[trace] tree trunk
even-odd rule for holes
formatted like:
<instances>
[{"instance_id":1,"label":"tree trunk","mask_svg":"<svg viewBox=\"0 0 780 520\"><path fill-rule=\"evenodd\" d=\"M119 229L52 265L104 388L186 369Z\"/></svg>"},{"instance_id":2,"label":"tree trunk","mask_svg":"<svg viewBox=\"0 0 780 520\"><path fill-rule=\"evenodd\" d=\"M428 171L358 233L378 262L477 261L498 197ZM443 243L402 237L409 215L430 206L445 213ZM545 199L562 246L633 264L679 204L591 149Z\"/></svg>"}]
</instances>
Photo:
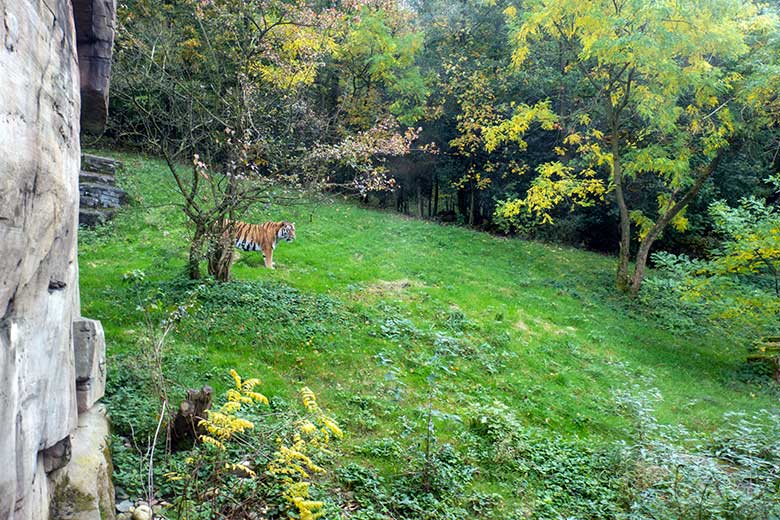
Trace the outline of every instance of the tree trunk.
<instances>
[{"instance_id":1,"label":"tree trunk","mask_svg":"<svg viewBox=\"0 0 780 520\"><path fill-rule=\"evenodd\" d=\"M210 238L208 252L208 270L210 275L220 282L226 282L230 280L230 275L233 259L233 249L234 247L232 234L226 232L219 228Z\"/></svg>"},{"instance_id":2,"label":"tree trunk","mask_svg":"<svg viewBox=\"0 0 780 520\"><path fill-rule=\"evenodd\" d=\"M630 283L630 293L632 297L637 295L641 287L644 277L649 256L650 249L655 239L648 236L641 243L637 253L634 271Z\"/></svg>"},{"instance_id":3,"label":"tree trunk","mask_svg":"<svg viewBox=\"0 0 780 520\"><path fill-rule=\"evenodd\" d=\"M197 225L192 239L191 239L188 264L188 274L190 279L197 280L201 278L200 265L199 266L203 253L203 245L205 230L202 225Z\"/></svg>"},{"instance_id":4,"label":"tree trunk","mask_svg":"<svg viewBox=\"0 0 780 520\"><path fill-rule=\"evenodd\" d=\"M673 204L665 213L660 216L641 243L637 253L635 267L630 283L630 295L635 296L639 293L645 275L650 249L655 241L672 221L696 196L706 181L716 169L723 156L722 151L696 176L694 184L683 196L680 200Z\"/></svg>"},{"instance_id":5,"label":"tree trunk","mask_svg":"<svg viewBox=\"0 0 780 520\"><path fill-rule=\"evenodd\" d=\"M168 425L172 451L188 450L197 442L200 435L205 433L205 429L199 424L201 419L205 418L207 410L211 408L213 392L212 387L204 386L201 390L189 389L186 395L186 399L180 403L179 410L174 419Z\"/></svg>"},{"instance_id":6,"label":"tree trunk","mask_svg":"<svg viewBox=\"0 0 780 520\"><path fill-rule=\"evenodd\" d=\"M218 282L226 282L230 280L230 273L232 265L233 255L233 249L232 244L225 245L222 241L215 241L211 246L208 259L208 266L209 274L213 276Z\"/></svg>"},{"instance_id":7,"label":"tree trunk","mask_svg":"<svg viewBox=\"0 0 780 520\"><path fill-rule=\"evenodd\" d=\"M467 193L465 189L459 186L457 193L457 210L460 215L462 215L463 219L468 219L468 202Z\"/></svg>"},{"instance_id":8,"label":"tree trunk","mask_svg":"<svg viewBox=\"0 0 780 520\"><path fill-rule=\"evenodd\" d=\"M396 191L396 211L400 213L403 212L404 198L404 191L403 186L400 186Z\"/></svg>"},{"instance_id":9,"label":"tree trunk","mask_svg":"<svg viewBox=\"0 0 780 520\"><path fill-rule=\"evenodd\" d=\"M436 217L438 214L439 190L439 183L438 176L434 174L433 197L433 201L432 217Z\"/></svg>"},{"instance_id":10,"label":"tree trunk","mask_svg":"<svg viewBox=\"0 0 780 520\"><path fill-rule=\"evenodd\" d=\"M613 122L612 128L611 141L613 180L615 184L616 201L618 205L620 218L620 236L618 266L616 277L616 285L619 290L624 292L628 290L629 286L629 277L628 272L630 255L631 225L630 218L625 198L622 171L620 160L620 148L617 123Z\"/></svg>"},{"instance_id":11,"label":"tree trunk","mask_svg":"<svg viewBox=\"0 0 780 520\"><path fill-rule=\"evenodd\" d=\"M469 202L469 217L468 222L470 226L474 226L476 221L476 195L475 197L476 188L472 187L470 191Z\"/></svg>"},{"instance_id":12,"label":"tree trunk","mask_svg":"<svg viewBox=\"0 0 780 520\"><path fill-rule=\"evenodd\" d=\"M417 195L418 215L421 220L425 217L424 210L424 204L422 190L422 181L421 177L418 177L417 182Z\"/></svg>"},{"instance_id":13,"label":"tree trunk","mask_svg":"<svg viewBox=\"0 0 780 520\"><path fill-rule=\"evenodd\" d=\"M432 218L433 205L432 201L433 197L433 182L428 186L428 190L426 191L427 199L427 218L430 219Z\"/></svg>"}]
</instances>

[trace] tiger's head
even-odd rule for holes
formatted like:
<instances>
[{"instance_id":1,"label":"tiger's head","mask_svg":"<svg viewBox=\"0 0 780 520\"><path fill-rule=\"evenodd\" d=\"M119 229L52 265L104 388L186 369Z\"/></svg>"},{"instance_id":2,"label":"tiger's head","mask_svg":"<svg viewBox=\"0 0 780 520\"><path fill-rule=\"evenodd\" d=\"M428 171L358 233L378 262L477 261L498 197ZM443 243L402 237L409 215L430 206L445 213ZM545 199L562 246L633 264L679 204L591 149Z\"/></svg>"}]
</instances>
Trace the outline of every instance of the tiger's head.
<instances>
[{"instance_id":1,"label":"tiger's head","mask_svg":"<svg viewBox=\"0 0 780 520\"><path fill-rule=\"evenodd\" d=\"M288 242L292 242L295 238L295 223L291 223L286 221L282 222L282 226L277 233L277 237Z\"/></svg>"}]
</instances>

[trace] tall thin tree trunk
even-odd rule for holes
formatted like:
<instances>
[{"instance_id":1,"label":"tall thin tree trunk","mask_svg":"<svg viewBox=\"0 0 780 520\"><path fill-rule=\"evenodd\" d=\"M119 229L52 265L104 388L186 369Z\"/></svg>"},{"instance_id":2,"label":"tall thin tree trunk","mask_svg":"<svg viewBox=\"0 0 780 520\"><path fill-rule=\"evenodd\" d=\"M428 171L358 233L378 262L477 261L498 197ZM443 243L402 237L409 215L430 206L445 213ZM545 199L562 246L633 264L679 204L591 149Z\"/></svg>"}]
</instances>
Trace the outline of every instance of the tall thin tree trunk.
<instances>
[{"instance_id":1,"label":"tall thin tree trunk","mask_svg":"<svg viewBox=\"0 0 780 520\"><path fill-rule=\"evenodd\" d=\"M418 215L420 219L423 219L425 215L424 212L424 205L422 191L422 181L421 177L418 177L417 182L417 195Z\"/></svg>"},{"instance_id":2,"label":"tall thin tree trunk","mask_svg":"<svg viewBox=\"0 0 780 520\"><path fill-rule=\"evenodd\" d=\"M616 200L618 205L620 218L620 236L618 266L616 277L616 286L621 291L627 291L629 286L629 276L628 272L630 256L631 225L629 213L624 193L624 182L620 160L620 147L617 122L613 121L612 128L611 141L613 180L615 184L615 188Z\"/></svg>"},{"instance_id":3,"label":"tall thin tree trunk","mask_svg":"<svg viewBox=\"0 0 780 520\"><path fill-rule=\"evenodd\" d=\"M427 191L427 218L430 219L433 217L432 210L433 212L433 183L431 183Z\"/></svg>"},{"instance_id":4,"label":"tall thin tree trunk","mask_svg":"<svg viewBox=\"0 0 780 520\"><path fill-rule=\"evenodd\" d=\"M630 283L630 294L635 297L639 292L643 281L649 256L650 249L655 239L648 236L641 243L637 253L634 271Z\"/></svg>"},{"instance_id":5,"label":"tall thin tree trunk","mask_svg":"<svg viewBox=\"0 0 780 520\"><path fill-rule=\"evenodd\" d=\"M463 187L459 187L457 193L457 201L456 201L458 213L463 216L464 222L468 217L468 210L469 212L468 203L467 192Z\"/></svg>"},{"instance_id":6,"label":"tall thin tree trunk","mask_svg":"<svg viewBox=\"0 0 780 520\"><path fill-rule=\"evenodd\" d=\"M470 226L474 226L476 221L476 197L475 193L476 189L473 185L470 191L469 206L469 219L468 221Z\"/></svg>"},{"instance_id":7,"label":"tall thin tree trunk","mask_svg":"<svg viewBox=\"0 0 780 520\"><path fill-rule=\"evenodd\" d=\"M438 214L439 192L439 184L438 175L434 175L433 194L433 202L432 217L436 217Z\"/></svg>"}]
</instances>

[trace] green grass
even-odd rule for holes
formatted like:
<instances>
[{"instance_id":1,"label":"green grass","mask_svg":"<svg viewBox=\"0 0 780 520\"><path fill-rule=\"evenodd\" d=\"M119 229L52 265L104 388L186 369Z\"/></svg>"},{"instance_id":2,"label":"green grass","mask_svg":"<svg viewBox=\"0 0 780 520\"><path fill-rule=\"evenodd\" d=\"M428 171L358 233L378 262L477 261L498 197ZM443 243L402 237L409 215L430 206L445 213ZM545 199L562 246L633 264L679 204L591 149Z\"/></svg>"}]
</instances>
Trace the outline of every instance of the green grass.
<instances>
[{"instance_id":1,"label":"green grass","mask_svg":"<svg viewBox=\"0 0 780 520\"><path fill-rule=\"evenodd\" d=\"M777 394L740 382L736 375L744 365L744 345L729 338L699 330L686 333L670 329L612 293L614 259L565 247L495 237L459 227L444 226L363 208L341 201L258 210L248 220L295 220L298 240L280 244L275 253L276 270L265 270L260 253L242 252L234 268L230 295L207 286L194 317L184 320L168 346L169 375L181 388L209 384L223 391L230 368L262 380L265 394L290 399L304 383L318 394L321 404L347 427L347 446L387 437L403 439L409 423L420 424L419 408L432 399L437 410L461 416L469 406L502 401L527 423L566 436L608 441L623 437L625 422L615 411L613 392L635 385L658 388L664 397L657 410L661 422L680 423L699 431L717 428L725 412L777 409ZM159 288L169 303L179 303L187 249L187 231L169 175L161 162L136 155L107 152L125 162L121 180L137 201L106 228L81 233L80 255L82 313L103 321L111 360L135 359L142 330L137 304L122 275L137 268L147 274L146 288ZM442 440L456 437L444 418L436 423ZM373 464L385 471L393 471L393 461L378 457Z\"/></svg>"}]
</instances>

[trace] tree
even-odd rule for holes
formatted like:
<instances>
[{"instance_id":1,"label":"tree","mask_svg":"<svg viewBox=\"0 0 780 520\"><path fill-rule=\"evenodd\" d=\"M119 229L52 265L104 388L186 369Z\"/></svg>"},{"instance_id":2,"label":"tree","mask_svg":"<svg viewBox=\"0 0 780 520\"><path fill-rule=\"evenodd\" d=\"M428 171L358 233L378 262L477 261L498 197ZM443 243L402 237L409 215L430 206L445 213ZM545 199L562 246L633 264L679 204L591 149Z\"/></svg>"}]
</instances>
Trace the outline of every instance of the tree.
<instances>
[{"instance_id":1,"label":"tree","mask_svg":"<svg viewBox=\"0 0 780 520\"><path fill-rule=\"evenodd\" d=\"M360 9L362 2L341 9L319 7L319 3L302 0L214 0L207 2L180 0L161 5L143 0L137 0L120 12L115 93L117 126L124 129L123 139L137 142L165 158L182 200L181 207L192 226L188 271L191 278L200 278L200 262L205 254L210 274L220 281L229 280L233 249L231 232L226 220L237 220L251 205L278 203L298 199L302 189L319 189L332 184L325 163L316 163L325 147L340 145L341 154L348 154L349 145L357 146L359 140L349 138L356 133L339 119L340 109L331 113L318 107L318 74L324 63L336 53L353 8ZM371 190L386 184L371 178L382 175L381 168L362 167L347 183ZM373 121L383 129L384 143L408 139L394 122L378 116ZM367 153L388 153L380 143L374 148L361 150L361 166L373 162ZM406 60L393 66L393 73L403 74L414 62Z\"/></svg>"},{"instance_id":2,"label":"tree","mask_svg":"<svg viewBox=\"0 0 780 520\"><path fill-rule=\"evenodd\" d=\"M509 219L526 210L549 222L551 209L561 204L588 206L612 193L619 212L620 231L617 288L636 294L641 287L652 245L670 225L681 230L687 226L685 210L718 167L725 154L751 136L751 132L777 121L777 99L769 89L776 80L778 17L754 3L737 0L688 1L596 0L590 2L534 0L524 3L522 12L511 6L504 11L513 26L513 66L522 68L537 51L550 50L550 41L556 43L564 59L563 71L574 79L567 110L556 113L549 102L519 103L511 116L486 130L488 151L508 141L521 142L534 121L546 128L562 131L563 138L555 150L561 158L540 165L525 198L507 201L496 212ZM631 253L632 222L639 241L633 273L628 273ZM656 209L642 211L653 200Z\"/></svg>"},{"instance_id":3,"label":"tree","mask_svg":"<svg viewBox=\"0 0 780 520\"><path fill-rule=\"evenodd\" d=\"M217 0L205 3L186 0L159 5L139 0L120 13L115 97L122 103L117 113L119 124L132 129L145 147L164 157L181 196L183 210L193 227L188 268L191 278L200 277L199 262L205 253L210 274L223 281L229 278L232 249L224 239L224 220L236 218L252 204L269 203L290 194L275 189L276 185L294 189L308 180L295 173L295 158L289 148L312 140L313 117L305 109L304 86L313 83L320 56L327 51L333 14L317 12L301 2Z\"/></svg>"},{"instance_id":4,"label":"tree","mask_svg":"<svg viewBox=\"0 0 780 520\"><path fill-rule=\"evenodd\" d=\"M419 168L410 179L418 185L418 211L423 217L422 190L430 188L429 212L434 215L438 209L438 198L443 192L448 200L457 199L451 210L457 210L464 223L480 225L491 212L492 198L518 179L516 173L521 167L511 146L491 154L485 150L483 132L484 128L499 121L503 108L512 97L514 85L503 75L496 73L510 64L506 22L495 2L472 0L453 2L438 0L418 0L413 3L420 25L425 29L425 43L420 62L433 90L425 117L426 124L423 139L437 143L443 153L434 159L432 167ZM497 3L506 6L506 0Z\"/></svg>"},{"instance_id":5,"label":"tree","mask_svg":"<svg viewBox=\"0 0 780 520\"><path fill-rule=\"evenodd\" d=\"M774 296L775 304L774 314L780 313L780 212L763 201L752 198L742 199L740 207L732 208L721 202L713 203L710 208L719 230L724 236L725 240L715 253L715 257L712 263L712 273L720 275L730 274L757 278L765 291Z\"/></svg>"},{"instance_id":6,"label":"tree","mask_svg":"<svg viewBox=\"0 0 780 520\"><path fill-rule=\"evenodd\" d=\"M427 88L416 61L422 46L422 34L413 26L413 13L391 0L369 2L347 13L343 22L344 32L338 39L333 55L333 75L337 75L339 108L345 112L345 124L364 131L380 120L391 114L403 124L413 125L421 118L427 95Z\"/></svg>"},{"instance_id":7,"label":"tree","mask_svg":"<svg viewBox=\"0 0 780 520\"><path fill-rule=\"evenodd\" d=\"M401 3L394 0L367 0L354 3L351 9L345 11L332 54L322 69L319 80L331 134L311 150L310 162L314 168L326 166L331 182L340 183L342 188L355 189L365 201L371 193L386 193L398 190L399 184L390 177L385 163L388 157L409 154L411 144L420 130L402 130L401 125L415 125L422 114L428 92L417 63L422 44L422 37L415 24L414 14Z\"/></svg>"},{"instance_id":8,"label":"tree","mask_svg":"<svg viewBox=\"0 0 780 520\"><path fill-rule=\"evenodd\" d=\"M732 207L719 200L711 204L709 210L715 223L714 231L721 240L721 244L710 251L710 258L705 260L692 259L684 255L673 255L665 253L655 253L654 259L659 268L659 275L653 278L652 284L665 291L670 290L684 302L702 306L708 316L727 323L732 327L736 325L754 330L761 334L777 335L780 315L780 211L757 198L744 198L737 207Z\"/></svg>"}]
</instances>

